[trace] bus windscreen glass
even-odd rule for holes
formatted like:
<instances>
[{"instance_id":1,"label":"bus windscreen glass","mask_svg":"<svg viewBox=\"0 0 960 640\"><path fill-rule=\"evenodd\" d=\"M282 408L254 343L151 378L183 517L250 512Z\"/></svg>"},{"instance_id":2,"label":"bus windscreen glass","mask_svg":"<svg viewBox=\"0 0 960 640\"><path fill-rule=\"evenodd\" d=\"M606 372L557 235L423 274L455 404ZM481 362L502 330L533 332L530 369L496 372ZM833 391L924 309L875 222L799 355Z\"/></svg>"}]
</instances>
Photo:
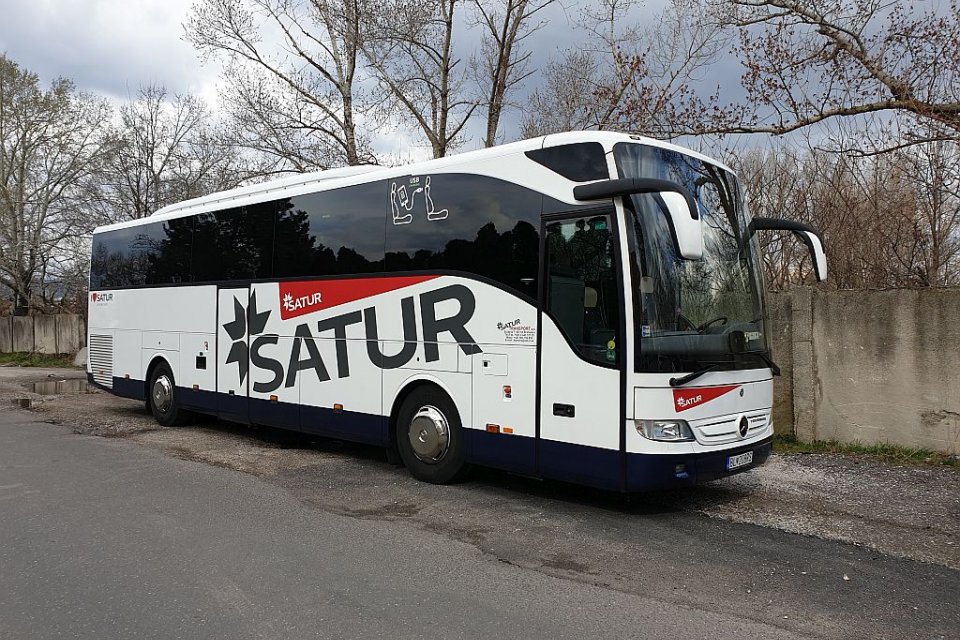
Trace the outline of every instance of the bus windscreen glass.
<instances>
[{"instance_id":1,"label":"bus windscreen glass","mask_svg":"<svg viewBox=\"0 0 960 640\"><path fill-rule=\"evenodd\" d=\"M695 197L703 224L704 252L702 260L681 259L674 245L667 209L657 194L638 194L624 198L628 231L632 234L631 275L635 292L635 317L638 372L670 372L693 371L706 367L721 370L761 368L769 352L757 244L748 231L749 218L735 176L717 166L677 151L622 142L614 147L619 176L664 179L684 185Z\"/></svg>"}]
</instances>

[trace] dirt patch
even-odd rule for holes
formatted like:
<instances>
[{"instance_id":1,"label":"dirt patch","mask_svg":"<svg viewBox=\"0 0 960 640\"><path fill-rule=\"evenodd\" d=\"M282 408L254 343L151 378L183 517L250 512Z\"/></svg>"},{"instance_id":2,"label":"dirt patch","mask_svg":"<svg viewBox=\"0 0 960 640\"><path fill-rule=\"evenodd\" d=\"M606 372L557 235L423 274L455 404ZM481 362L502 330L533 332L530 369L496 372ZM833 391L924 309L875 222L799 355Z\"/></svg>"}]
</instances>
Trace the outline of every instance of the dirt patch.
<instances>
[{"instance_id":1,"label":"dirt patch","mask_svg":"<svg viewBox=\"0 0 960 640\"><path fill-rule=\"evenodd\" d=\"M828 454L773 456L765 467L708 486L690 505L711 516L866 546L899 556L960 568L960 473L945 467L894 466L866 458Z\"/></svg>"}]
</instances>

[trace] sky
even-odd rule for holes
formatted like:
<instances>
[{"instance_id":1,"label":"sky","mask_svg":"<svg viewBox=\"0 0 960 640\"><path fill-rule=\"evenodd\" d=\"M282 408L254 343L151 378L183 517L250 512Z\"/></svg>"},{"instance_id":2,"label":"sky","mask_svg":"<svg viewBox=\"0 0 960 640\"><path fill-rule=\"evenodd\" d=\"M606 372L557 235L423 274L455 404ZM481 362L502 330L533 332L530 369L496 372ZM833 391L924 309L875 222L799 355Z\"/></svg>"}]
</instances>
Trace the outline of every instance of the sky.
<instances>
[{"instance_id":1,"label":"sky","mask_svg":"<svg viewBox=\"0 0 960 640\"><path fill-rule=\"evenodd\" d=\"M3 19L0 23L0 50L25 67L35 72L45 81L61 76L74 80L80 89L92 91L119 101L135 93L141 84L163 83L171 93L195 93L207 99L214 99L219 68L216 64L201 65L192 46L182 39L182 24L192 0L3 0Z\"/></svg>"},{"instance_id":2,"label":"sky","mask_svg":"<svg viewBox=\"0 0 960 640\"><path fill-rule=\"evenodd\" d=\"M200 96L216 109L220 68L216 61L202 62L191 44L185 41L183 25L194 0L1 0L3 17L0 21L0 51L26 68L38 74L44 83L59 76L72 79L81 90L95 92L118 103L134 95L142 84L163 84L170 94L191 93ZM532 52L532 69L538 69L562 47L573 43L577 34L569 22L577 20L575 0L556 3L540 15L545 25L525 42ZM380 132L374 142L376 151L417 160L429 151L417 146L416 138L401 130ZM480 146L483 123L477 119L469 133L466 149ZM520 115L509 114L504 123L507 139L516 138ZM664 0L649 0L638 12L639 17L653 13ZM534 75L528 88L537 81Z\"/></svg>"}]
</instances>

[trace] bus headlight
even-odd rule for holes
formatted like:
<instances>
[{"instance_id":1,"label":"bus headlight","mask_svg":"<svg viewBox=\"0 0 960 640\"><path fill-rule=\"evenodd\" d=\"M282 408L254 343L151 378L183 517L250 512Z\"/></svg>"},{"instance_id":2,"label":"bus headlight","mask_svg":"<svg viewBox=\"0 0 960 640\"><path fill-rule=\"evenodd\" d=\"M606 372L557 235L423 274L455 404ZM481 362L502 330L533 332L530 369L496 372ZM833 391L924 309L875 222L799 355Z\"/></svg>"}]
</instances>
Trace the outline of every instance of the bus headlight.
<instances>
[{"instance_id":1,"label":"bus headlight","mask_svg":"<svg viewBox=\"0 0 960 640\"><path fill-rule=\"evenodd\" d=\"M659 441L671 441L675 442L684 441L693 441L694 437L691 429L688 423L683 420L636 420L635 422L638 433L643 436L649 439Z\"/></svg>"}]
</instances>

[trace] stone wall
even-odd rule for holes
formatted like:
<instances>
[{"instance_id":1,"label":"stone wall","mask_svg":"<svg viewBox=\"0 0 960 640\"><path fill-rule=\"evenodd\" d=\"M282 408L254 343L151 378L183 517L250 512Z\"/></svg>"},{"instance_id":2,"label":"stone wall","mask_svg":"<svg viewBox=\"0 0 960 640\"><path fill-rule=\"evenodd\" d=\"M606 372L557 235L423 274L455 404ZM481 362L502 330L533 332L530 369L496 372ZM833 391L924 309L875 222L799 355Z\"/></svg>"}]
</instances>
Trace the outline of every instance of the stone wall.
<instances>
[{"instance_id":1,"label":"stone wall","mask_svg":"<svg viewBox=\"0 0 960 640\"><path fill-rule=\"evenodd\" d=\"M960 454L960 289L865 291L823 291L800 289L771 295L771 327L774 332L774 358L785 372L775 386L774 418L779 432L791 431L803 441L836 439L843 442L888 443Z\"/></svg>"},{"instance_id":2,"label":"stone wall","mask_svg":"<svg viewBox=\"0 0 960 640\"><path fill-rule=\"evenodd\" d=\"M50 354L73 354L85 345L86 328L83 316L75 314L59 314L53 315L19 316L0 316L0 353L19 352L28 352Z\"/></svg>"}]
</instances>

